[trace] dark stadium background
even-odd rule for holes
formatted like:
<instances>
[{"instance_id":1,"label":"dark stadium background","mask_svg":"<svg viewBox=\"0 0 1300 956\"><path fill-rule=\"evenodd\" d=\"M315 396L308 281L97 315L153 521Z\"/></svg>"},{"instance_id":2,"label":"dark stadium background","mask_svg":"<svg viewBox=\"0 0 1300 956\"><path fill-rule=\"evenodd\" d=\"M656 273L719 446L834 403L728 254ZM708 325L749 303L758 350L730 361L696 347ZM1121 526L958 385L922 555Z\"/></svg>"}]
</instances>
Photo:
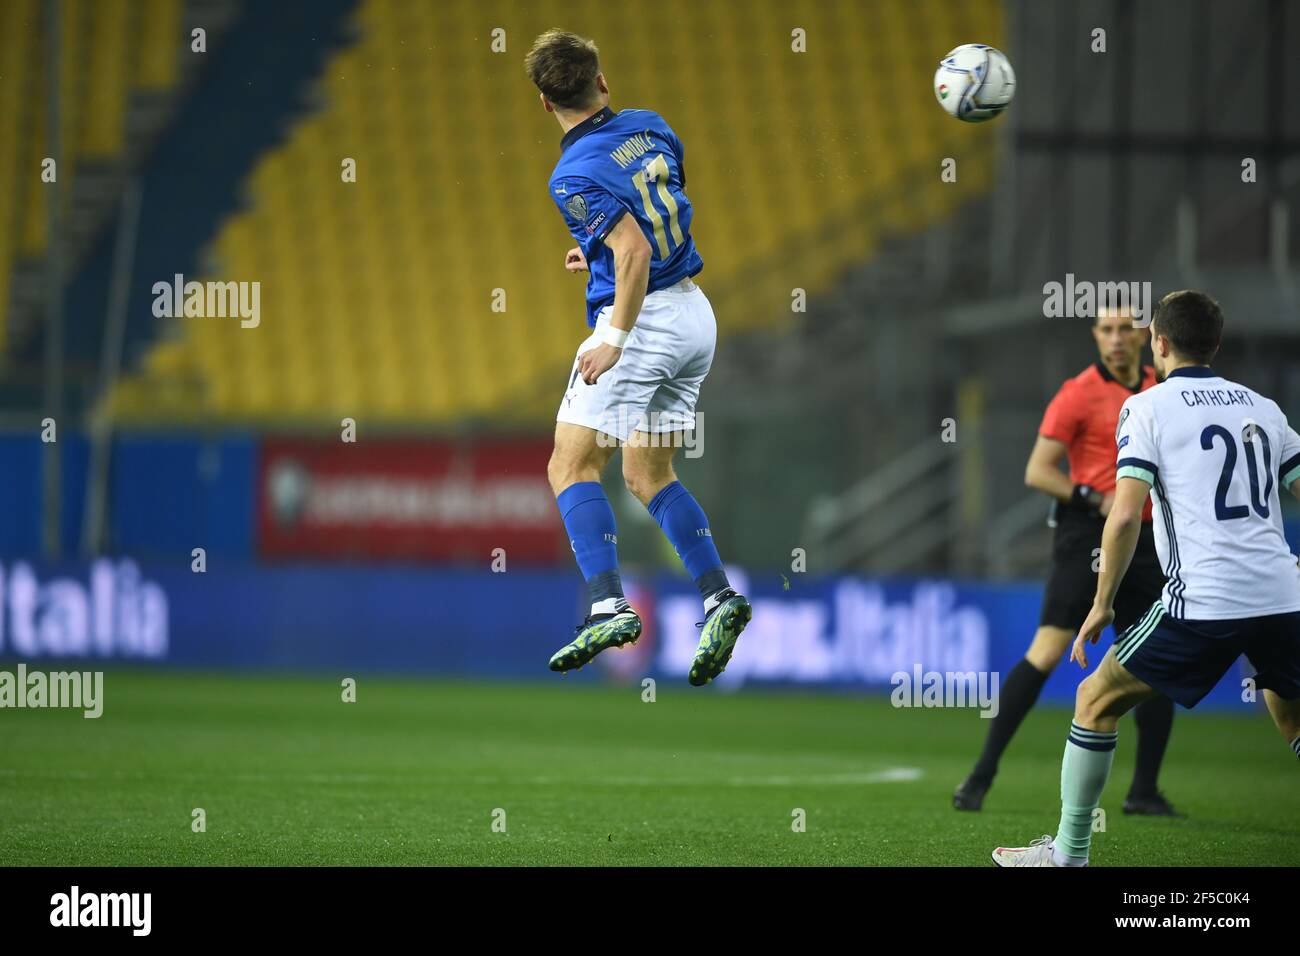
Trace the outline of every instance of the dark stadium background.
<instances>
[{"instance_id":1,"label":"dark stadium background","mask_svg":"<svg viewBox=\"0 0 1300 956\"><path fill-rule=\"evenodd\" d=\"M109 670L105 726L122 700L122 728L103 749L144 790L167 762L131 764L139 742L166 725L178 751L220 729L234 761L281 719L276 700L335 700L343 677L400 689L402 713L436 755L488 700L519 707L518 721L555 721L641 694L644 678L716 716L731 689L760 723L770 694L814 740L823 712L847 751L864 758L853 720L911 721L885 703L895 671L1006 671L1032 636L1049 542L1045 500L1021 481L1042 409L1061 382L1097 358L1085 319L1043 317L1044 282L1149 280L1154 294L1197 286L1221 299L1229 320L1218 369L1300 410L1300 115L1290 95L1300 84L1300 7L1280 0L1183 0L660 3L350 0L2 0L0 21L0 659L34 666ZM551 425L583 326L582 282L559 267L569 243L545 190L560 136L521 69L531 38L555 24L596 37L616 106L648 106L666 115L686 144L704 287L720 317L719 357L703 391L698 451L680 459L680 473L707 508L724 560L755 600L755 620L715 693L683 697L699 602L653 522L609 472L630 596L648 621L646 638L561 682L544 665L581 615L581 586L544 476ZM995 123L959 124L938 109L930 83L940 55L966 41L1003 49L1018 73L1016 101ZM53 786L24 761L75 731L81 753L100 753L93 730L30 713L0 738L0 803L44 807ZM157 317L154 286L184 281L261 284L257 327L233 317ZM1238 726L1270 757L1277 746L1232 674L1174 741L1236 739ZM943 714L952 752L920 770L938 813L984 728L972 712ZM1050 799L1065 711L1045 710L1024 758ZM104 860L244 862L175 848L162 837L100 846ZM11 832L27 862L78 862L83 844L43 850L40 815ZM780 732L745 743L765 778L782 779ZM1068 702L1079 675L1061 667L1044 699ZM254 709L224 725L215 702L228 692ZM327 730L303 718L300 754L327 745ZM351 859L346 841L307 859Z\"/></svg>"}]
</instances>

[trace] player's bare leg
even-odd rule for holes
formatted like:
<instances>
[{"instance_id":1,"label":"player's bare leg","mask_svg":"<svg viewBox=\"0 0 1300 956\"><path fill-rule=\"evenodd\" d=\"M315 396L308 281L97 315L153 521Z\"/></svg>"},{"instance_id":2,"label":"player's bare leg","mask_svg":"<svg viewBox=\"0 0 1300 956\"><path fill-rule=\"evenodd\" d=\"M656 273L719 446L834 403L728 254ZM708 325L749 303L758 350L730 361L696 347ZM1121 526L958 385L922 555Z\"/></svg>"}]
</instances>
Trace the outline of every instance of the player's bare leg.
<instances>
[{"instance_id":1,"label":"player's bare leg","mask_svg":"<svg viewBox=\"0 0 1300 956\"><path fill-rule=\"evenodd\" d=\"M580 482L599 481L615 450L616 442L608 436L601 437L600 433L591 428L559 421L556 425L553 452L548 464L547 474L553 493L557 496L573 484Z\"/></svg>"},{"instance_id":2,"label":"player's bare leg","mask_svg":"<svg viewBox=\"0 0 1300 956\"><path fill-rule=\"evenodd\" d=\"M1269 711L1277 727L1296 755L1300 758L1300 698L1287 701L1271 690L1264 689L1264 698Z\"/></svg>"},{"instance_id":3,"label":"player's bare leg","mask_svg":"<svg viewBox=\"0 0 1300 956\"><path fill-rule=\"evenodd\" d=\"M691 685L702 686L722 673L731 657L737 640L752 615L750 603L730 587L711 535L706 516L695 500L678 481L672 463L676 450L684 444L682 433L651 434L639 430L631 435L623 453L624 478L629 491L643 503L658 522L700 590L705 613L700 642L688 678Z\"/></svg>"},{"instance_id":4,"label":"player's bare leg","mask_svg":"<svg viewBox=\"0 0 1300 956\"><path fill-rule=\"evenodd\" d=\"M677 450L685 440L680 433L654 435L640 431L633 431L623 450L623 476L627 488L644 506L648 506L657 494L670 484L678 480L672 463Z\"/></svg>"},{"instance_id":5,"label":"player's bare leg","mask_svg":"<svg viewBox=\"0 0 1300 956\"><path fill-rule=\"evenodd\" d=\"M642 630L641 620L624 599L617 563L615 517L600 485L600 476L615 451L616 442L588 427L562 422L556 425L554 450L548 466L548 477L591 597L591 609L585 621L577 627L576 638L552 656L549 668L560 673L581 667L605 649L635 642Z\"/></svg>"},{"instance_id":6,"label":"player's bare leg","mask_svg":"<svg viewBox=\"0 0 1300 956\"><path fill-rule=\"evenodd\" d=\"M1157 692L1119 664L1113 645L1106 653L1096 671L1081 682L1076 695L1075 724L1087 730L1114 733L1120 717Z\"/></svg>"},{"instance_id":7,"label":"player's bare leg","mask_svg":"<svg viewBox=\"0 0 1300 956\"><path fill-rule=\"evenodd\" d=\"M1112 765L1119 718L1145 700L1157 695L1156 691L1127 671L1118 661L1113 646L1103 658L1097 670L1082 681L1077 691L1074 719L1067 742L1062 767L1062 808L1059 828L1055 838L1047 835L1023 847L994 849L992 859L998 866L1087 866L1094 812L1097 807Z\"/></svg>"}]
</instances>

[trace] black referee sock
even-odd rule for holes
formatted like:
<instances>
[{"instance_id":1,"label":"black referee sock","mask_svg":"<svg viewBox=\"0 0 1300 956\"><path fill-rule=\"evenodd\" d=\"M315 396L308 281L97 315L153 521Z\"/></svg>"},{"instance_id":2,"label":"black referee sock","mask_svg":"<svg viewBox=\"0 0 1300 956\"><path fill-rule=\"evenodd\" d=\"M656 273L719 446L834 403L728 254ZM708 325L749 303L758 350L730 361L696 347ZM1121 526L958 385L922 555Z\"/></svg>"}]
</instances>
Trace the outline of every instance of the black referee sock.
<instances>
[{"instance_id":1,"label":"black referee sock","mask_svg":"<svg viewBox=\"0 0 1300 956\"><path fill-rule=\"evenodd\" d=\"M1137 730L1137 744L1135 770L1129 793L1133 796L1151 796L1157 793L1157 777L1170 736L1174 717L1174 701L1162 695L1145 700L1135 708L1134 714Z\"/></svg>"},{"instance_id":2,"label":"black referee sock","mask_svg":"<svg viewBox=\"0 0 1300 956\"><path fill-rule=\"evenodd\" d=\"M982 753L971 775L984 783L990 783L997 772L1000 757L1023 720L1036 701L1049 674L1036 669L1027 659L1022 659L1009 673L1000 690L997 715L992 718Z\"/></svg>"}]
</instances>

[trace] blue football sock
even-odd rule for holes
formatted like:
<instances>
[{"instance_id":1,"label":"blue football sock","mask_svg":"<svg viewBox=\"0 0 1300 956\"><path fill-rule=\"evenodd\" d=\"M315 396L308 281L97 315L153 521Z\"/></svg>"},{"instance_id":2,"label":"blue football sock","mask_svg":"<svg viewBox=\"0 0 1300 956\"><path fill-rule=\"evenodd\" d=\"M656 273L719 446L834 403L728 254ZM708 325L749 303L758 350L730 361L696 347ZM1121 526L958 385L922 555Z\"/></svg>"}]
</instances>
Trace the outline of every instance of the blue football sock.
<instances>
[{"instance_id":1,"label":"blue football sock","mask_svg":"<svg viewBox=\"0 0 1300 956\"><path fill-rule=\"evenodd\" d=\"M579 567L589 587L593 613L611 613L618 609L623 595L617 560L617 543L615 515L599 482L577 482L564 490L556 498Z\"/></svg>"},{"instance_id":2,"label":"blue football sock","mask_svg":"<svg viewBox=\"0 0 1300 956\"><path fill-rule=\"evenodd\" d=\"M679 481L674 481L659 491L647 506L649 512L661 527L705 599L728 585L722 563L712 539L707 517L696 500Z\"/></svg>"}]
</instances>

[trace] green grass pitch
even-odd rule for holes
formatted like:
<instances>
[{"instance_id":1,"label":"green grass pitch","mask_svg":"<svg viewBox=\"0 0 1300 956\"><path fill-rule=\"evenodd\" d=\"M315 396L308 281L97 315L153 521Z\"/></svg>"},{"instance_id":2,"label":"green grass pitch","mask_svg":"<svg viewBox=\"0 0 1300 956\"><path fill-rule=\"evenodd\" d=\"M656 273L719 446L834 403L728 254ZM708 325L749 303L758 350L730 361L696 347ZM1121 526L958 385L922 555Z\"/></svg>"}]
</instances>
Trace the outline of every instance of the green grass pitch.
<instances>
[{"instance_id":1,"label":"green grass pitch","mask_svg":"<svg viewBox=\"0 0 1300 956\"><path fill-rule=\"evenodd\" d=\"M980 814L951 810L950 792L971 765L986 725L973 710L894 710L885 697L758 692L728 694L660 680L656 702L644 703L639 686L612 688L562 680L509 684L358 678L357 703L342 703L339 678L108 671L103 717L91 721L72 711L0 710L0 844L10 865L761 864L826 865L987 865L994 845L1021 844L1056 828L1059 766L1069 713L1044 706L1028 717ZM1300 865L1300 833L1293 824L1298 767L1265 715L1192 714L1179 710L1162 785L1187 820L1128 818L1119 811L1133 762L1133 721L1122 721L1116 770L1103 799L1107 828L1093 839L1096 865ZM206 811L206 833L191 832L193 809ZM796 808L806 813L806 832L792 830ZM505 832L492 831L496 810L505 810Z\"/></svg>"}]
</instances>

